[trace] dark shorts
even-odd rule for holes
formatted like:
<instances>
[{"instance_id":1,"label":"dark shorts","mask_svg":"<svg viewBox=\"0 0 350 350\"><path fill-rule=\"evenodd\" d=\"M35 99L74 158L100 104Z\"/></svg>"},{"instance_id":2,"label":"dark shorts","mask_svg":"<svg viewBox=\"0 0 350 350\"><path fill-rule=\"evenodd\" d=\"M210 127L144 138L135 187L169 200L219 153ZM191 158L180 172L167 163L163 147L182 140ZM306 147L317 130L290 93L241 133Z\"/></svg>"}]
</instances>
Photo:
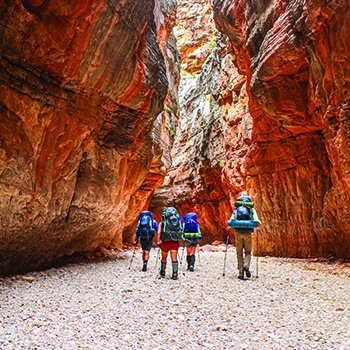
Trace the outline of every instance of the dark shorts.
<instances>
[{"instance_id":1,"label":"dark shorts","mask_svg":"<svg viewBox=\"0 0 350 350\"><path fill-rule=\"evenodd\" d=\"M179 247L179 242L177 241L162 241L161 245L161 249L163 253L164 252L168 253L170 251L168 250L173 250L178 251Z\"/></svg>"},{"instance_id":2,"label":"dark shorts","mask_svg":"<svg viewBox=\"0 0 350 350\"><path fill-rule=\"evenodd\" d=\"M188 240L184 240L184 246L187 248L193 247L197 247L198 245L198 240L192 240L194 241Z\"/></svg>"},{"instance_id":3,"label":"dark shorts","mask_svg":"<svg viewBox=\"0 0 350 350\"><path fill-rule=\"evenodd\" d=\"M152 247L153 243L153 236L151 239L151 236L149 240L146 238L140 238L140 240L141 246L143 251L150 251Z\"/></svg>"}]
</instances>

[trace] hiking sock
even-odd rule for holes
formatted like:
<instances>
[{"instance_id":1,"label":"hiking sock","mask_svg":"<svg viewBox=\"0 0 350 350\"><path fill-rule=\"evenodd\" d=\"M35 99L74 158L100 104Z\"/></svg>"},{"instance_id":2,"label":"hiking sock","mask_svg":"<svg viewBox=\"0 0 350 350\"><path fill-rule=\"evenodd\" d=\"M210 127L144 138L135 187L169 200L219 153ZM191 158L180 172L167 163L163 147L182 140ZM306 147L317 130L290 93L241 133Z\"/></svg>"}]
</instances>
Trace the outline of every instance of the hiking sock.
<instances>
[{"instance_id":1,"label":"hiking sock","mask_svg":"<svg viewBox=\"0 0 350 350\"><path fill-rule=\"evenodd\" d=\"M191 262L191 256L188 255L186 258L187 258L187 263L188 265L187 270L191 269L190 268Z\"/></svg>"},{"instance_id":2,"label":"hiking sock","mask_svg":"<svg viewBox=\"0 0 350 350\"><path fill-rule=\"evenodd\" d=\"M196 255L191 255L190 258L190 264L189 269L190 271L194 271L195 256Z\"/></svg>"},{"instance_id":3,"label":"hiking sock","mask_svg":"<svg viewBox=\"0 0 350 350\"><path fill-rule=\"evenodd\" d=\"M178 277L178 262L176 261L174 262L173 260L172 264L173 270L172 279L177 279Z\"/></svg>"},{"instance_id":4,"label":"hiking sock","mask_svg":"<svg viewBox=\"0 0 350 350\"><path fill-rule=\"evenodd\" d=\"M143 262L143 266L142 271L147 271L147 266L148 260L146 260Z\"/></svg>"},{"instance_id":5,"label":"hiking sock","mask_svg":"<svg viewBox=\"0 0 350 350\"><path fill-rule=\"evenodd\" d=\"M166 266L166 262L164 263L165 262L161 262L161 266L160 275L161 277L165 277Z\"/></svg>"},{"instance_id":6,"label":"hiking sock","mask_svg":"<svg viewBox=\"0 0 350 350\"><path fill-rule=\"evenodd\" d=\"M245 271L247 279L248 278L252 277L251 276L251 274L248 267L246 266L244 266L243 271Z\"/></svg>"}]
</instances>

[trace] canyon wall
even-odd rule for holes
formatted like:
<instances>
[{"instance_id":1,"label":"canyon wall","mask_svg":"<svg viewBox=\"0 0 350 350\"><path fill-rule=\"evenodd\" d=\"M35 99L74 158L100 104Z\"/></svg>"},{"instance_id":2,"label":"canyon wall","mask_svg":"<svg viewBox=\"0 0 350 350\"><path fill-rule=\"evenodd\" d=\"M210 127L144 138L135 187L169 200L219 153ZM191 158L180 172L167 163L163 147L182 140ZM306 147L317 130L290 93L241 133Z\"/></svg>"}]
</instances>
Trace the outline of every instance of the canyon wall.
<instances>
[{"instance_id":1,"label":"canyon wall","mask_svg":"<svg viewBox=\"0 0 350 350\"><path fill-rule=\"evenodd\" d=\"M98 248L121 247L124 229L134 220L133 205L145 206L153 191L164 179L159 141L153 142L153 122L164 107L164 100L168 92L168 73L163 53L175 19L176 1L131 0L127 1L88 1L84 0L58 1L15 0L11 2L0 1L0 246L0 275L47 267L57 257L77 251L88 251ZM170 46L174 47L174 37Z\"/></svg>"},{"instance_id":2,"label":"canyon wall","mask_svg":"<svg viewBox=\"0 0 350 350\"><path fill-rule=\"evenodd\" d=\"M176 206L182 216L189 211L197 213L204 236L202 243L225 238L227 233L227 221L232 213L235 199L245 190L253 199L262 222L259 239L261 255L293 256L297 257L330 256L349 258L350 238L349 233L349 143L348 139L349 101L348 91L349 69L349 2L305 1L281 1L213 0L214 18L218 29L227 36L217 35L212 26L210 10L211 0L179 1L178 23L175 29L182 58L181 84L179 92L180 108L180 119L172 152L173 162L162 187L156 189L150 207L159 216L166 205ZM235 233L230 230L231 242Z\"/></svg>"},{"instance_id":3,"label":"canyon wall","mask_svg":"<svg viewBox=\"0 0 350 350\"><path fill-rule=\"evenodd\" d=\"M175 131L179 116L178 91L178 87L180 76L180 54L177 48L177 41L172 29L176 22L177 1L166 1L164 2L156 3L156 12L158 39L165 61L169 83L168 90L164 103L164 109L158 116L154 122L152 131L153 141L153 151L154 155L147 176L141 186L131 198L128 210L126 214L128 221L125 222L125 226L123 234L123 241L132 243L136 236L135 234L138 222L138 216L141 211L148 210L150 201L153 196L155 189L162 185L165 177L172 163L171 152L175 138ZM160 221L159 217L156 213L155 218Z\"/></svg>"},{"instance_id":4,"label":"canyon wall","mask_svg":"<svg viewBox=\"0 0 350 350\"><path fill-rule=\"evenodd\" d=\"M233 63L233 57L228 48L228 39L216 30L212 15L211 1L206 0L179 1L178 14L178 21L174 30L178 40L178 45L181 55L181 80L179 90L180 113L179 122L176 129L175 143L172 149L172 163L162 186L156 189L150 204L150 210L155 213L156 218L160 221L162 210L167 206L175 206L182 216L191 211L197 214L203 237L201 244L210 243L216 239L225 239L227 234L227 222L232 213L234 200L246 187L245 180L245 164L243 159L250 145L252 121L248 108L248 97L246 91L246 77L238 73ZM234 233L231 229L230 236L233 243Z\"/></svg>"},{"instance_id":5,"label":"canyon wall","mask_svg":"<svg viewBox=\"0 0 350 350\"><path fill-rule=\"evenodd\" d=\"M214 0L215 18L218 28L228 35L234 62L240 73L247 77L249 97L249 109L253 122L250 148L245 158L246 175L245 179L248 192L254 198L262 220L260 245L262 254L305 257L330 255L350 258L350 252L349 151L349 78L350 6L349 1L264 1Z\"/></svg>"}]
</instances>

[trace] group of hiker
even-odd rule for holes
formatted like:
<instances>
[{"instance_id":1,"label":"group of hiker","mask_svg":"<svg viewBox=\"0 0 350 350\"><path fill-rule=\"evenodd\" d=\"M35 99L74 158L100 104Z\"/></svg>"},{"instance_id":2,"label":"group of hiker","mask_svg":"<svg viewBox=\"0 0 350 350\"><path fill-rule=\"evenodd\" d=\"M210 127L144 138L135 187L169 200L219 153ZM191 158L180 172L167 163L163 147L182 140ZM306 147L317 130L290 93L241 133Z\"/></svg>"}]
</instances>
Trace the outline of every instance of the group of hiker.
<instances>
[{"instance_id":1,"label":"group of hiker","mask_svg":"<svg viewBox=\"0 0 350 350\"><path fill-rule=\"evenodd\" d=\"M156 237L157 244L160 248L161 256L160 277L164 279L166 271L167 259L169 251L172 263L172 279L178 279L178 260L177 258L181 240L183 240L187 251L187 269L192 272L195 264L195 254L199 241L202 237L196 214L194 213L187 213L184 218L180 216L176 209L172 207L168 207L163 210L161 221L159 225L153 218L153 214L149 211L144 211L139 214L136 232L135 249L139 240L141 244L143 264L142 271L147 271L147 266L149 258L149 254L153 244L154 237ZM228 223L229 226L234 228L236 232L236 249L239 275L238 273L238 278L244 280L244 276L251 278L250 265L251 259L252 239L251 234L260 222L254 204L248 196L240 196L235 203L235 209Z\"/></svg>"},{"instance_id":2,"label":"group of hiker","mask_svg":"<svg viewBox=\"0 0 350 350\"><path fill-rule=\"evenodd\" d=\"M147 271L147 267L150 249L152 248L154 237L156 236L157 245L161 248L161 258L160 277L165 277L166 267L168 255L169 251L172 262L172 279L178 279L178 261L177 256L180 245L180 240L184 240L184 244L187 249L187 262L189 271L194 271L195 257L195 253L198 243L198 239L202 238L196 215L195 213L187 213L184 218L180 217L176 209L171 206L163 210L162 219L159 225L153 218L153 214L148 211L144 211L139 214L139 219L136 234L135 245L140 240L141 245L143 252L143 264L142 271Z\"/></svg>"}]
</instances>

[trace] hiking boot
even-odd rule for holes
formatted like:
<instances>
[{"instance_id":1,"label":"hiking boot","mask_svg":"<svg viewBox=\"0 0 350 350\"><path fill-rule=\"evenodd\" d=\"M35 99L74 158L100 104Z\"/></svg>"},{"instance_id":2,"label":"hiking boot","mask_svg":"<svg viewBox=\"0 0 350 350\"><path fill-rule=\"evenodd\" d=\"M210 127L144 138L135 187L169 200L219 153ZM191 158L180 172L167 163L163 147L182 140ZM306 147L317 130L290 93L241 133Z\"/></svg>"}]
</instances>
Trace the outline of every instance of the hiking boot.
<instances>
[{"instance_id":1,"label":"hiking boot","mask_svg":"<svg viewBox=\"0 0 350 350\"><path fill-rule=\"evenodd\" d=\"M244 277L239 275L238 278L238 279L243 280L244 280Z\"/></svg>"},{"instance_id":2,"label":"hiking boot","mask_svg":"<svg viewBox=\"0 0 350 350\"><path fill-rule=\"evenodd\" d=\"M166 263L161 262L161 264L160 277L165 278L166 264Z\"/></svg>"},{"instance_id":3,"label":"hiking boot","mask_svg":"<svg viewBox=\"0 0 350 350\"><path fill-rule=\"evenodd\" d=\"M188 264L187 270L190 270L191 260L191 256L188 255L186 258L187 258L187 266Z\"/></svg>"},{"instance_id":4,"label":"hiking boot","mask_svg":"<svg viewBox=\"0 0 350 350\"><path fill-rule=\"evenodd\" d=\"M176 261L177 262L172 262L173 269L173 273L171 278L174 280L178 279L178 262Z\"/></svg>"},{"instance_id":5,"label":"hiking boot","mask_svg":"<svg viewBox=\"0 0 350 350\"><path fill-rule=\"evenodd\" d=\"M143 262L143 266L142 270L143 272L147 271L147 261L145 261Z\"/></svg>"},{"instance_id":6,"label":"hiking boot","mask_svg":"<svg viewBox=\"0 0 350 350\"><path fill-rule=\"evenodd\" d=\"M248 268L247 266L244 266L243 270L246 274L246 277L249 278L251 277L251 273Z\"/></svg>"},{"instance_id":7,"label":"hiking boot","mask_svg":"<svg viewBox=\"0 0 350 350\"><path fill-rule=\"evenodd\" d=\"M191 255L190 258L189 270L192 272L194 271L195 255Z\"/></svg>"}]
</instances>

